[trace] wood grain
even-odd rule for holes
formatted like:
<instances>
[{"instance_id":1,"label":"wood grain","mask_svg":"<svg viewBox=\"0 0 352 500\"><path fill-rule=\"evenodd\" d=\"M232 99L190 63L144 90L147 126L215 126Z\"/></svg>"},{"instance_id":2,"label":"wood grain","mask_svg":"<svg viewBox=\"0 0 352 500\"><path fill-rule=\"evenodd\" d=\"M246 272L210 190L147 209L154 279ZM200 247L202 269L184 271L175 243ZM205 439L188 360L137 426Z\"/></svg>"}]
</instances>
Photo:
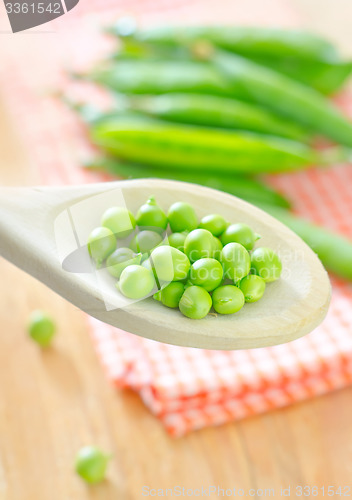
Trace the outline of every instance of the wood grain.
<instances>
[{"instance_id":1,"label":"wood grain","mask_svg":"<svg viewBox=\"0 0 352 500\"><path fill-rule=\"evenodd\" d=\"M115 390L107 383L92 347L82 313L27 275L0 258L0 500L141 500L143 485L159 488L176 486L193 487L218 485L222 488L273 488L278 498L281 487L300 485L350 485L352 474L352 388L285 409L235 423L196 432L176 441L168 437L157 420L153 418L134 394ZM36 182L34 169L28 169L28 159L22 154L14 124L9 123L4 107L0 105L0 184L28 184ZM88 443L94 443L113 453L107 481L95 487L87 488L71 470L77 448ZM29 312L36 307L46 308L58 318L59 332L53 349L43 354L26 337L24 325ZM334 8L334 25L351 18L352 10L349 1L325 0L324 7ZM318 5L319 17L312 8L306 16L308 26L312 20L317 27L322 9L321 1L300 0L303 15L312 6ZM322 15L326 22L319 25L320 31L329 30L329 17Z\"/></svg>"}]
</instances>

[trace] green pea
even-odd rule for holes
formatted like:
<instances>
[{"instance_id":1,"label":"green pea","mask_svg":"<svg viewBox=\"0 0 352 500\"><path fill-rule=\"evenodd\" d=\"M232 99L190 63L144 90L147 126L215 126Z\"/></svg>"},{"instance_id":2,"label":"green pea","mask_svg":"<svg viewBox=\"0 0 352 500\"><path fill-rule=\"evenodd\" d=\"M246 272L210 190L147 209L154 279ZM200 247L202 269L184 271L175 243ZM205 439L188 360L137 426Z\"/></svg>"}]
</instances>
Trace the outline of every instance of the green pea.
<instances>
[{"instance_id":1,"label":"green pea","mask_svg":"<svg viewBox=\"0 0 352 500\"><path fill-rule=\"evenodd\" d=\"M174 232L191 231L198 227L198 219L194 209L189 203L183 202L176 202L170 207L167 215L171 230Z\"/></svg>"},{"instance_id":2,"label":"green pea","mask_svg":"<svg viewBox=\"0 0 352 500\"><path fill-rule=\"evenodd\" d=\"M102 217L101 224L104 227L106 227L112 231L118 239L122 239L126 237L132 233L135 228L136 224L134 216L127 208L123 207L119 207L115 206L110 208L105 211Z\"/></svg>"},{"instance_id":3,"label":"green pea","mask_svg":"<svg viewBox=\"0 0 352 500\"><path fill-rule=\"evenodd\" d=\"M30 337L42 347L48 347L51 343L56 331L56 327L54 322L52 318L47 313L40 310L36 310L31 313L29 318L28 325L28 330Z\"/></svg>"},{"instance_id":4,"label":"green pea","mask_svg":"<svg viewBox=\"0 0 352 500\"><path fill-rule=\"evenodd\" d=\"M186 232L175 232L177 233L173 233L168 236L168 242L170 246L174 247L183 252L184 252L184 244L186 237L188 233Z\"/></svg>"},{"instance_id":5,"label":"green pea","mask_svg":"<svg viewBox=\"0 0 352 500\"><path fill-rule=\"evenodd\" d=\"M184 249L185 253L188 257L192 263L199 259L203 258L212 257L214 252L214 238L211 232L207 230L203 229L195 229L188 234L185 240Z\"/></svg>"},{"instance_id":6,"label":"green pea","mask_svg":"<svg viewBox=\"0 0 352 500\"><path fill-rule=\"evenodd\" d=\"M232 280L236 282L244 277L249 274L251 266L251 261L250 256L247 250L241 244L232 242L224 246L221 255L221 262L223 267L224 273L224 277Z\"/></svg>"},{"instance_id":7,"label":"green pea","mask_svg":"<svg viewBox=\"0 0 352 500\"><path fill-rule=\"evenodd\" d=\"M255 302L261 299L265 291L266 285L264 279L259 276L255 275L249 275L240 280L239 287L242 291L244 295L246 302L251 303Z\"/></svg>"},{"instance_id":8,"label":"green pea","mask_svg":"<svg viewBox=\"0 0 352 500\"><path fill-rule=\"evenodd\" d=\"M121 247L114 251L107 259L106 264L108 271L113 277L119 278L123 269L130 265L136 264L140 264L142 256L141 254L136 255L130 248Z\"/></svg>"},{"instance_id":9,"label":"green pea","mask_svg":"<svg viewBox=\"0 0 352 500\"><path fill-rule=\"evenodd\" d=\"M215 214L209 214L211 215L207 215L201 219L199 226L199 228L205 229L211 232L214 236L218 236L222 234L225 230L227 226L227 223L225 219L221 215Z\"/></svg>"},{"instance_id":10,"label":"green pea","mask_svg":"<svg viewBox=\"0 0 352 500\"><path fill-rule=\"evenodd\" d=\"M182 314L189 318L194 319L201 319L205 317L209 312L212 306L212 299L210 295L204 288L197 286L189 286L184 292L179 303L179 308Z\"/></svg>"},{"instance_id":11,"label":"green pea","mask_svg":"<svg viewBox=\"0 0 352 500\"><path fill-rule=\"evenodd\" d=\"M221 258L221 254L223 247L222 243L221 243L220 239L214 236L214 241L213 239L214 245L213 258L220 260Z\"/></svg>"},{"instance_id":12,"label":"green pea","mask_svg":"<svg viewBox=\"0 0 352 500\"><path fill-rule=\"evenodd\" d=\"M158 233L154 231L147 230L143 230L137 234L131 241L129 247L136 253L145 253L150 251L161 243L163 240L162 236Z\"/></svg>"},{"instance_id":13,"label":"green pea","mask_svg":"<svg viewBox=\"0 0 352 500\"><path fill-rule=\"evenodd\" d=\"M188 272L190 268L190 263L188 257L182 252L174 247L166 246L159 246L152 251L150 258L159 283L165 281L179 281L187 278Z\"/></svg>"},{"instance_id":14,"label":"green pea","mask_svg":"<svg viewBox=\"0 0 352 500\"><path fill-rule=\"evenodd\" d=\"M224 246L232 242L240 243L243 246L249 251L253 249L256 241L259 237L248 225L241 223L232 224L227 227L221 236L221 241Z\"/></svg>"},{"instance_id":15,"label":"green pea","mask_svg":"<svg viewBox=\"0 0 352 500\"><path fill-rule=\"evenodd\" d=\"M282 263L279 257L272 249L264 247L255 249L251 256L251 263L253 272L261 277L266 282L272 282L280 278L282 270Z\"/></svg>"},{"instance_id":16,"label":"green pea","mask_svg":"<svg viewBox=\"0 0 352 500\"><path fill-rule=\"evenodd\" d=\"M239 288L233 285L226 285L218 288L214 291L212 297L214 310L220 314L232 314L237 312L244 306L245 300L243 293Z\"/></svg>"},{"instance_id":17,"label":"green pea","mask_svg":"<svg viewBox=\"0 0 352 500\"><path fill-rule=\"evenodd\" d=\"M172 308L177 308L179 304L181 298L184 292L184 284L178 281L174 281L158 292L154 295L154 299L161 301L163 305Z\"/></svg>"},{"instance_id":18,"label":"green pea","mask_svg":"<svg viewBox=\"0 0 352 500\"><path fill-rule=\"evenodd\" d=\"M92 446L86 446L79 451L76 457L75 468L76 472L87 482L91 484L99 483L104 480L108 463L111 457L105 454L97 448Z\"/></svg>"},{"instance_id":19,"label":"green pea","mask_svg":"<svg viewBox=\"0 0 352 500\"><path fill-rule=\"evenodd\" d=\"M141 206L137 214L136 218L136 222L138 226L143 227L156 228L154 229L160 228L161 230L165 230L168 224L168 220L167 217L159 205L157 204L154 196L151 196L144 205Z\"/></svg>"},{"instance_id":20,"label":"green pea","mask_svg":"<svg viewBox=\"0 0 352 500\"><path fill-rule=\"evenodd\" d=\"M116 239L112 231L106 227L98 227L93 230L90 234L88 240L88 249L89 253L96 263L96 266L99 268L104 260L116 249Z\"/></svg>"},{"instance_id":21,"label":"green pea","mask_svg":"<svg viewBox=\"0 0 352 500\"><path fill-rule=\"evenodd\" d=\"M204 258L198 260L191 265L189 276L191 281L194 285L201 286L207 291L211 291L218 287L222 283L223 273L222 265L216 260L212 258Z\"/></svg>"},{"instance_id":22,"label":"green pea","mask_svg":"<svg viewBox=\"0 0 352 500\"><path fill-rule=\"evenodd\" d=\"M143 266L137 265L132 265L127 267L122 271L118 285L118 288L124 296L133 299L141 299L149 295L155 286L155 282L153 272Z\"/></svg>"}]
</instances>

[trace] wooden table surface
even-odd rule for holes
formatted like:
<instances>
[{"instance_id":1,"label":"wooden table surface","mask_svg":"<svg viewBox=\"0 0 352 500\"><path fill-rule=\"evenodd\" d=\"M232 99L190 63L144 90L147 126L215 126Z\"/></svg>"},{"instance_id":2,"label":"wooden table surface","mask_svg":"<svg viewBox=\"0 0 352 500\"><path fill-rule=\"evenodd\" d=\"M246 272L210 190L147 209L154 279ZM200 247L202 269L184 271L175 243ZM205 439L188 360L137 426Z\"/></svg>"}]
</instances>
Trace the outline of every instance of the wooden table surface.
<instances>
[{"instance_id":1,"label":"wooden table surface","mask_svg":"<svg viewBox=\"0 0 352 500\"><path fill-rule=\"evenodd\" d=\"M281 497L280 488L291 486L291 496L295 497L295 486L352 486L352 388L281 410L239 422L199 431L177 440L168 437L159 422L148 412L135 394L116 390L106 381L89 338L82 313L36 281L0 258L0 500L137 500L143 497L143 486L153 488L199 488L214 485L224 489L242 488L246 496L263 499L265 489L272 489L276 497ZM345 50L352 54L352 41L348 42L352 10L349 0L325 0L323 10L320 0L295 0L304 15L306 25L331 35L345 45ZM34 184L36 179L35 171L28 170L25 153L19 146L14 127L4 106L0 104L0 184ZM88 443L95 444L114 454L106 482L88 488L73 472L74 457L78 449ZM53 348L43 353L26 336L25 323L30 311L39 307L49 310L58 319L59 331Z\"/></svg>"}]
</instances>

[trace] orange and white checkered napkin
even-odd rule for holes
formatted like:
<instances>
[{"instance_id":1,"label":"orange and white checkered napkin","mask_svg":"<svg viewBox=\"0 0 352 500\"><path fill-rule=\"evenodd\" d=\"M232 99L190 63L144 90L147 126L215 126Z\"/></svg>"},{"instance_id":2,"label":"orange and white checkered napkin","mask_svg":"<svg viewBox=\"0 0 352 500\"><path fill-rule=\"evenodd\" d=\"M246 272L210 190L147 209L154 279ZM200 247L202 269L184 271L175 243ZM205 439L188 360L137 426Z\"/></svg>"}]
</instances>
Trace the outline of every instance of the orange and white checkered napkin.
<instances>
[{"instance_id":1,"label":"orange and white checkered napkin","mask_svg":"<svg viewBox=\"0 0 352 500\"><path fill-rule=\"evenodd\" d=\"M333 278L333 297L330 311L324 323L310 335L288 344L267 348L232 352L202 350L172 346L141 338L111 327L91 318L89 320L96 349L108 376L119 387L130 388L138 392L147 407L162 421L169 433L177 437L193 429L238 419L280 407L343 387L352 382L352 287L348 284ZM80 154L91 151L75 118L45 92L49 86L56 89L65 79L59 70L62 59L82 63L105 48L105 44L95 32L96 16L96 3L87 1L80 3L67 28L64 18L54 21L53 25L62 29L59 35L46 36L45 45L42 38L16 35L16 46L7 45L0 69L1 77L1 89L16 122L33 164L39 169L44 182L51 184L89 182L98 179L78 169ZM339 166L329 170L314 170L276 177L270 180L291 197L299 213L331 228L352 237L352 170L350 166ZM222 20L223 12L200 10L200 3L181 0L150 2L128 1L128 12L141 14L137 7L143 5L146 21L153 19L159 21L186 17L190 19L201 12L203 17ZM261 0L246 1L246 10L240 0L231 0L232 16L227 15L227 22L244 22L263 23L267 20ZM287 26L300 24L298 20L282 0L271 0L272 8L265 10L278 16L268 21ZM124 11L125 2L114 2L116 14ZM345 109L352 106L352 99L346 99ZM87 5L84 12L81 3ZM80 32L77 24L80 19Z\"/></svg>"}]
</instances>

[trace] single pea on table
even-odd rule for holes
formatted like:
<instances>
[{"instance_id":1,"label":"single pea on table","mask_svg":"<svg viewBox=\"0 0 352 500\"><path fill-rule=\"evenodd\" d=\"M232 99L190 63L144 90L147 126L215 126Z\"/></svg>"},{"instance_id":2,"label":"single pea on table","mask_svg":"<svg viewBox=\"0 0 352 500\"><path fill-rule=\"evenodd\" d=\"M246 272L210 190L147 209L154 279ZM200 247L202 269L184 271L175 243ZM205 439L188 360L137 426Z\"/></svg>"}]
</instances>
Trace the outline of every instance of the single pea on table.
<instances>
[{"instance_id":1,"label":"single pea on table","mask_svg":"<svg viewBox=\"0 0 352 500\"><path fill-rule=\"evenodd\" d=\"M78 475L88 483L92 484L96 484L104 480L106 473L107 467L111 456L104 453L98 448L94 446L86 446L81 448L76 456L75 469Z\"/></svg>"},{"instance_id":2,"label":"single pea on table","mask_svg":"<svg viewBox=\"0 0 352 500\"><path fill-rule=\"evenodd\" d=\"M44 348L49 347L55 335L56 331L56 327L55 323L53 319L47 312L40 310L34 310L31 314L28 321L28 326L27 326L29 335L38 345Z\"/></svg>"},{"instance_id":3,"label":"single pea on table","mask_svg":"<svg viewBox=\"0 0 352 500\"><path fill-rule=\"evenodd\" d=\"M202 319L210 313L222 315L234 314L241 310L246 303L251 304L261 299L266 292L267 284L279 279L282 271L282 264L279 256L273 249L266 247L255 247L260 237L253 228L240 221L229 222L220 214L209 214L199 219L193 206L187 202L177 201L170 206L167 213L159 206L154 196L150 196L135 215L125 207L111 207L102 214L101 226L93 229L88 239L88 250L98 269L104 265L109 273L117 280L116 287L119 292L129 299L140 300L151 296L163 306L173 309L178 309L186 317L192 319Z\"/></svg>"}]
</instances>

